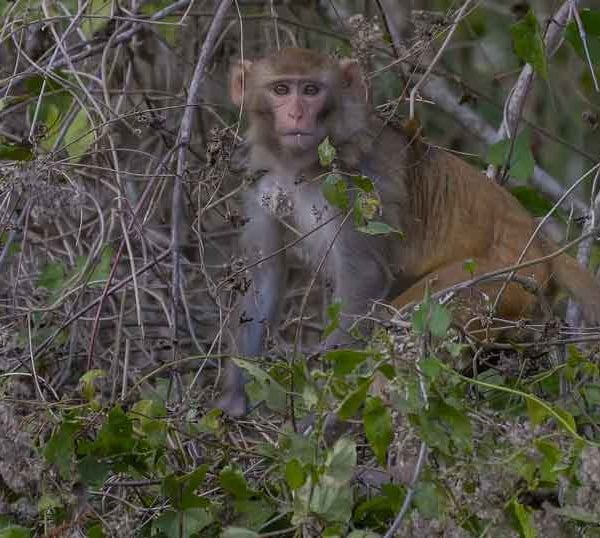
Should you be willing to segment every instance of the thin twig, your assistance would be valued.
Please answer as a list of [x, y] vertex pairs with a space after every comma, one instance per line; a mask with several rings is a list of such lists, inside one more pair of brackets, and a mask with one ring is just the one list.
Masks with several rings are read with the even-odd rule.
[[[511, 139], [511, 145], [506, 162], [510, 162], [519, 125], [525, 104], [535, 73], [533, 66], [527, 63], [523, 68], [516, 82], [510, 91], [504, 107], [503, 121], [496, 134], [495, 143], [506, 138]], [[548, 57], [552, 56], [558, 48], [562, 40], [563, 28], [568, 23], [571, 16], [571, 5], [570, 0], [563, 4], [549, 22], [544, 40], [544, 45]], [[488, 179], [496, 179], [498, 170], [495, 165], [489, 164], [487, 171]], [[575, 4], [579, 0], [573, 0]]]
[[596, 92], [600, 92], [600, 87], [596, 76], [594, 63], [591, 58], [588, 45], [587, 36], [584, 25], [578, 10], [578, 0], [570, 0], [569, 4], [570, 4], [572, 13], [576, 23], [586, 58], [591, 76], [593, 81]]
[[[590, 204], [590, 208], [588, 216], [583, 228], [583, 234], [586, 234], [596, 227], [597, 220], [597, 216], [600, 210], [600, 193], [598, 189], [598, 182], [600, 178], [600, 165], [596, 172], [591, 192], [593, 197]], [[591, 235], [581, 242], [578, 249], [576, 259], [581, 266], [587, 269], [590, 260], [594, 239]], [[568, 304], [565, 319], [568, 325], [575, 327], [580, 324], [581, 312], [581, 306], [570, 297]]]
[[185, 214], [183, 195], [183, 177], [186, 172], [186, 153], [191, 140], [193, 122], [200, 99], [201, 91], [206, 77], [207, 67], [213, 53], [214, 46], [223, 27], [225, 16], [232, 4], [232, 0], [221, 0], [219, 5], [211, 22], [197, 61], [189, 88], [188, 96], [179, 131], [177, 145], [178, 149], [177, 172], [174, 178], [172, 195], [171, 214], [172, 221], [171, 232], [172, 276], [171, 290], [172, 310], [172, 322], [173, 354], [177, 353], [178, 348], [177, 344], [178, 334], [177, 312], [180, 301], [181, 271], [181, 254], [183, 230], [183, 218]]
[[472, 0], [466, 0], [465, 2], [456, 15], [448, 33], [442, 45], [430, 63], [426, 71], [425, 72], [411, 90], [409, 100], [409, 117], [412, 121], [415, 116], [414, 107], [417, 93], [420, 88], [425, 82], [431, 73], [431, 72], [445, 51], [465, 12]]

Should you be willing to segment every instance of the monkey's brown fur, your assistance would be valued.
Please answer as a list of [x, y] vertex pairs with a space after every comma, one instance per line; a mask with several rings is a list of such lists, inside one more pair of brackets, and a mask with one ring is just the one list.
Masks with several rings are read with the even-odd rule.
[[[401, 293], [393, 303], [398, 306], [422, 299], [425, 283], [433, 279], [434, 291], [470, 278], [463, 264], [468, 259], [475, 261], [476, 275], [515, 264], [536, 228], [533, 219], [508, 192], [467, 163], [449, 153], [430, 147], [404, 130], [391, 127], [375, 116], [366, 104], [364, 86], [356, 62], [336, 60], [313, 50], [285, 49], [263, 59], [234, 68], [230, 82], [233, 103], [243, 103], [249, 123], [247, 134], [249, 171], [267, 171], [259, 181], [245, 193], [245, 210], [249, 220], [240, 243], [252, 262], [267, 258], [252, 270], [252, 285], [241, 301], [238, 314], [251, 321], [240, 324], [237, 334], [238, 351], [243, 355], [261, 355], [268, 326], [276, 321], [284, 270], [284, 256], [268, 257], [284, 245], [282, 221], [306, 236], [300, 244], [314, 268], [326, 254], [325, 270], [333, 282], [334, 296], [343, 301], [343, 326], [328, 338], [325, 345], [349, 343], [347, 329], [356, 318], [367, 311], [371, 302]], [[381, 201], [382, 219], [405, 235], [370, 236], [357, 232], [351, 218], [344, 222], [323, 198], [320, 179], [326, 171], [318, 163], [317, 145], [327, 135], [338, 152], [340, 170], [371, 177]], [[519, 271], [519, 275], [533, 278], [544, 294], [552, 295], [558, 286], [566, 289], [582, 306], [586, 319], [593, 324], [600, 322], [600, 289], [590, 275], [566, 254]], [[538, 298], [513, 281], [504, 292], [496, 314], [511, 319], [536, 314]], [[246, 405], [242, 374], [232, 362], [227, 369], [225, 393], [218, 405], [234, 416], [245, 413]], [[523, 260], [542, 257], [556, 248], [546, 239], [535, 237]], [[479, 286], [493, 301], [503, 283], [497, 281]]]

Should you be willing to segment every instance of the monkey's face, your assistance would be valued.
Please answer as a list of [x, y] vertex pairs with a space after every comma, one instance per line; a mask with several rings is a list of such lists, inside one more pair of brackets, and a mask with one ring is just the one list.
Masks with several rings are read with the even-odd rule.
[[230, 96], [233, 104], [242, 107], [247, 112], [249, 127], [246, 134], [249, 144], [255, 148], [277, 156], [281, 165], [290, 172], [317, 161], [317, 146], [326, 136], [330, 136], [334, 144], [342, 144], [364, 127], [368, 111], [364, 97], [365, 89], [358, 62], [351, 60], [339, 60], [321, 53], [303, 49], [287, 48], [254, 62], [245, 60], [232, 66], [230, 80]]
[[292, 78], [288, 77], [276, 80], [270, 84], [267, 90], [267, 98], [273, 119], [273, 128], [280, 147], [293, 153], [303, 153], [314, 150], [327, 133], [322, 119], [328, 99], [328, 88], [319, 81], [303, 78]]

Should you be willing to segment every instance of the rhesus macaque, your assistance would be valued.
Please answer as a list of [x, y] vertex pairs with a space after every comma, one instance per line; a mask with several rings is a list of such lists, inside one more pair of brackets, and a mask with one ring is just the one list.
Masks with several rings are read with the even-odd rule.
[[[468, 259], [474, 260], [477, 275], [515, 264], [535, 229], [534, 221], [512, 195], [467, 163], [449, 153], [415, 141], [403, 130], [387, 125], [371, 111], [365, 100], [365, 89], [357, 62], [339, 60], [316, 51], [288, 48], [254, 62], [245, 62], [232, 70], [230, 86], [231, 99], [236, 106], [242, 106], [248, 119], [247, 144], [247, 166], [250, 172], [265, 171], [258, 181], [244, 193], [244, 211], [249, 220], [244, 226], [241, 242], [249, 263], [265, 260], [251, 268], [252, 285], [241, 299], [238, 312], [237, 351], [244, 356], [261, 356], [268, 329], [275, 323], [283, 294], [284, 254], [271, 255], [283, 247], [282, 230], [291, 227], [306, 236], [299, 242], [304, 254], [315, 267], [326, 254], [324, 270], [333, 283], [334, 298], [342, 301], [342, 326], [326, 340], [325, 347], [353, 342], [347, 331], [357, 317], [367, 312], [372, 302], [405, 292], [394, 302], [398, 305], [422, 299], [425, 283], [433, 279], [432, 290], [442, 289], [470, 278], [463, 264]], [[328, 206], [320, 188], [325, 171], [320, 165], [317, 148], [327, 135], [337, 150], [340, 170], [371, 177], [381, 201], [381, 219], [404, 234], [403, 239], [396, 234], [374, 236], [357, 231], [352, 218], [344, 220], [338, 208]], [[553, 294], [557, 283], [581, 303], [587, 321], [600, 322], [600, 289], [589, 274], [566, 254], [517, 272], [520, 276], [533, 278], [544, 294]], [[501, 317], [512, 319], [535, 314], [538, 298], [513, 281], [504, 291], [496, 313]], [[232, 361], [226, 367], [224, 395], [216, 405], [234, 417], [245, 414], [247, 405], [242, 372]], [[528, 249], [525, 260], [539, 258], [556, 248], [539, 236]], [[494, 301], [502, 282], [483, 283], [480, 288]]]

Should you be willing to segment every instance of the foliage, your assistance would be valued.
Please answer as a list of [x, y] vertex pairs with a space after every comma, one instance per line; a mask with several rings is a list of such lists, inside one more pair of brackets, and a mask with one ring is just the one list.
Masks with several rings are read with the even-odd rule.
[[[511, 345], [492, 341], [488, 299], [470, 318], [475, 328], [459, 329], [451, 322], [462, 297], [438, 297], [428, 292], [419, 306], [401, 312], [403, 318], [382, 322], [374, 313], [374, 331], [359, 349], [321, 349], [317, 344], [339, 328], [344, 304], [329, 301], [326, 281], [309, 290], [294, 268], [288, 277], [281, 333], [269, 336], [269, 355], [256, 360], [232, 356], [226, 340], [230, 303], [248, 288], [246, 268], [231, 248], [245, 218], [234, 195], [244, 186], [231, 180], [244, 149], [236, 146], [239, 114], [225, 102], [226, 73], [243, 51], [245, 59], [260, 56], [266, 47], [298, 43], [360, 60], [378, 111], [393, 125], [406, 110], [404, 84], [423, 75], [421, 51], [437, 50], [459, 6], [455, 1], [414, 1], [415, 31], [406, 53], [391, 48], [393, 35], [376, 10], [379, 3], [356, 0], [235, 3], [203, 71], [201, 100], [188, 103], [189, 85], [213, 15], [211, 1], [202, 6], [165, 1], [114, 4], [106, 1], [47, 3], [0, 0], [3, 35], [0, 45], [0, 419], [0, 538], [40, 536], [145, 537], [165, 538], [295, 536], [370, 538], [384, 535], [407, 502], [400, 536], [600, 536], [600, 375], [596, 348], [582, 344], [598, 337], [597, 328], [518, 324], [525, 337]], [[553, 57], [544, 47], [545, 25], [551, 14], [546, 0], [478, 3], [467, 14], [431, 76], [446, 75], [453, 92], [461, 95], [454, 110], [467, 108], [496, 129], [504, 117], [506, 100], [525, 62], [540, 80], [532, 84], [514, 136], [483, 148], [464, 121], [455, 121], [425, 100], [416, 104], [427, 142], [473, 155], [479, 167], [490, 163], [508, 173], [513, 194], [534, 216], [545, 216], [556, 201], [531, 181], [537, 166], [570, 182], [595, 161], [599, 140], [600, 10], [584, 8], [564, 29], [565, 42]], [[377, 175], [366, 166], [347, 166], [333, 141], [325, 138], [317, 150], [324, 176], [317, 178], [324, 198], [369, 242], [384, 234], [401, 241], [407, 231], [393, 228], [382, 214]], [[235, 421], [212, 407], [221, 359], [235, 361], [244, 371], [253, 412]], [[195, 116], [189, 147], [182, 146], [182, 113], [192, 105]], [[570, 234], [582, 224], [566, 212], [560, 216]], [[465, 281], [480, 270], [473, 259], [463, 262]], [[284, 193], [271, 202], [286, 215]], [[399, 70], [397, 52], [408, 58]]]
[[[137, 400], [126, 410], [119, 405], [98, 407], [92, 386], [105, 375], [99, 371], [86, 372], [81, 381], [86, 399], [55, 414], [49, 438], [39, 440], [49, 473], [44, 483], [45, 497], [39, 513], [66, 528], [79, 524], [102, 537], [101, 522], [89, 513], [82, 523], [73, 519], [71, 503], [60, 491], [77, 482], [83, 489], [98, 490], [113, 482], [112, 494], [143, 505], [155, 515], [137, 525], [136, 536], [188, 537], [211, 536], [253, 536], [305, 526], [319, 529], [323, 536], [381, 534], [400, 507], [407, 493], [407, 484], [384, 483], [375, 494], [351, 485], [362, 466], [386, 466], [386, 461], [397, 450], [395, 457], [410, 461], [416, 453], [401, 447], [411, 435], [428, 446], [428, 462], [415, 489], [412, 506], [424, 519], [458, 521], [468, 535], [478, 535], [491, 525], [516, 529], [521, 536], [535, 536], [534, 510], [524, 499], [561, 486], [570, 500], [587, 488], [598, 496], [597, 484], [588, 482], [583, 469], [600, 461], [600, 449], [576, 433], [589, 419], [599, 400], [600, 373], [597, 364], [572, 348], [568, 362], [561, 368], [538, 369], [530, 375], [510, 379], [488, 370], [470, 378], [457, 372], [463, 358], [456, 351], [447, 309], [428, 297], [413, 316], [413, 329], [392, 336], [381, 332], [367, 350], [331, 350], [324, 355], [323, 368], [310, 371], [296, 368], [278, 379], [296, 378], [296, 414], [314, 413], [314, 427], [309, 435], [294, 432], [289, 422], [264, 437], [253, 435], [251, 427], [243, 436], [245, 448], [230, 446], [237, 425], [214, 411], [196, 415], [191, 408], [184, 420], [160, 398]], [[328, 417], [335, 410], [341, 419], [360, 417], [365, 438], [357, 431], [329, 442]], [[600, 524], [594, 511], [566, 507], [548, 512], [569, 526]], [[559, 380], [564, 375], [588, 405], [586, 410], [563, 406], [559, 399]], [[490, 486], [510, 501], [493, 512], [485, 512]], [[386, 395], [368, 396], [369, 388], [379, 375], [389, 380]], [[246, 371], [260, 383], [278, 384], [266, 371], [256, 368]], [[26, 529], [8, 525], [2, 536], [28, 536]], [[199, 462], [188, 449], [194, 445], [204, 452]], [[468, 481], [457, 489], [457, 477], [462, 476]], [[429, 341], [422, 356], [418, 343]]]

